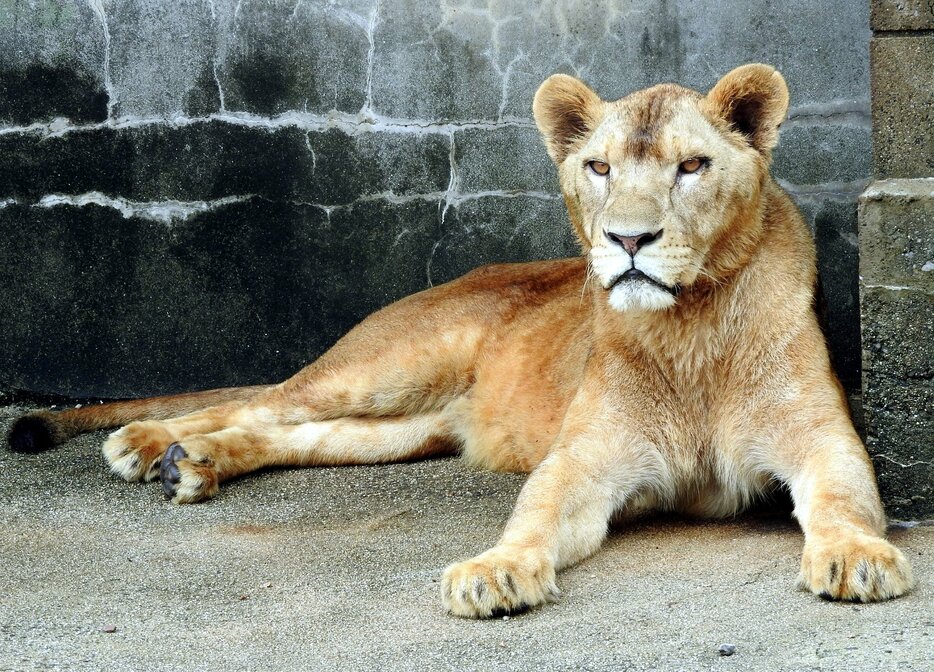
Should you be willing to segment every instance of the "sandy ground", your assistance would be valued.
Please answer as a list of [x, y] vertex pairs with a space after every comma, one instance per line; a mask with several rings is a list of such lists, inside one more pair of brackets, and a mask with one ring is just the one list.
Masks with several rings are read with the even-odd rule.
[[[0, 451], [0, 669], [9, 670], [717, 670], [934, 670], [934, 525], [892, 528], [891, 537], [912, 560], [920, 584], [905, 598], [877, 605], [832, 604], [793, 589], [802, 536], [787, 514], [762, 514], [719, 523], [655, 519], [615, 529], [600, 554], [559, 576], [562, 601], [509, 619], [475, 622], [446, 616], [440, 606], [438, 579], [445, 565], [480, 552], [495, 542], [523, 480], [516, 476], [476, 472], [453, 459], [401, 465], [266, 472], [225, 485], [217, 498], [206, 504], [179, 507], [166, 502], [157, 484], [126, 484], [108, 473], [98, 451], [104, 434], [97, 432], [45, 454], [26, 456]], [[0, 408], [0, 432], [4, 434], [20, 408]], [[721, 658], [718, 645], [734, 643], [736, 654]]]

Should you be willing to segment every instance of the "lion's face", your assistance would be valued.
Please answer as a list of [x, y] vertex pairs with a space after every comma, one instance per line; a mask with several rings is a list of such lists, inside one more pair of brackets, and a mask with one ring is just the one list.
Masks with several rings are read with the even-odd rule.
[[607, 293], [608, 303], [617, 310], [663, 310], [675, 305], [680, 291], [702, 277], [717, 282], [730, 247], [728, 238], [744, 236], [736, 227], [743, 212], [753, 205], [768, 167], [768, 157], [787, 106], [787, 90], [781, 77], [768, 66], [746, 66], [725, 77], [707, 96], [672, 85], [656, 86], [611, 103], [603, 102], [580, 81], [560, 74], [548, 79], [536, 96], [535, 115], [552, 156], [558, 165], [562, 187], [576, 230], [589, 257], [594, 278]]

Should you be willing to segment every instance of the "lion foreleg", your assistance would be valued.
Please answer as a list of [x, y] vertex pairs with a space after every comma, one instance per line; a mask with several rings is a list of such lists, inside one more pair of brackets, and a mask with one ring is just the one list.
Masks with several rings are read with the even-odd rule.
[[612, 428], [602, 435], [582, 437], [566, 448], [558, 448], [536, 468], [521, 491], [516, 507], [498, 544], [493, 548], [470, 560], [452, 565], [445, 570], [442, 582], [442, 600], [448, 611], [456, 615], [481, 618], [534, 606], [557, 598], [556, 571], [580, 561], [596, 551], [605, 537], [611, 516], [638, 489], [658, 482], [664, 463], [658, 451], [646, 442], [611, 436]]
[[795, 513], [805, 534], [805, 542], [798, 585], [827, 599], [874, 601], [889, 599], [905, 593], [913, 584], [911, 568], [901, 551], [884, 539], [886, 523], [871, 464], [861, 442], [847, 420], [838, 423], [813, 426], [813, 431], [797, 434], [797, 459], [780, 467], [778, 471], [786, 470], [785, 476], [795, 505]]

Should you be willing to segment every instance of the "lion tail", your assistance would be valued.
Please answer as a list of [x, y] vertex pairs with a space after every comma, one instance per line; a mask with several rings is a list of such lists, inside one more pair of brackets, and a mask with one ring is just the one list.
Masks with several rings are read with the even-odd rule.
[[60, 444], [76, 435], [94, 430], [119, 427], [134, 421], [151, 419], [155, 420], [172, 418], [201, 410], [227, 402], [249, 400], [264, 390], [271, 389], [271, 385], [226, 388], [133, 400], [119, 401], [68, 409], [63, 411], [38, 411], [28, 413], [18, 418], [12, 426], [8, 435], [9, 448], [14, 452], [31, 453], [43, 451]]

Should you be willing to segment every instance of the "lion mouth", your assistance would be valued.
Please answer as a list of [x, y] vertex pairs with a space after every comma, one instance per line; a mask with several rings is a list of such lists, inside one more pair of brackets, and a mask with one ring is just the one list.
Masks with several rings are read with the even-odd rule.
[[665, 291], [674, 296], [677, 296], [680, 290], [680, 286], [669, 286], [652, 277], [640, 270], [633, 267], [618, 276], [612, 281], [607, 289], [611, 290], [618, 285], [624, 282], [645, 282], [655, 286]]

